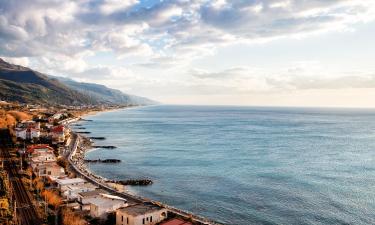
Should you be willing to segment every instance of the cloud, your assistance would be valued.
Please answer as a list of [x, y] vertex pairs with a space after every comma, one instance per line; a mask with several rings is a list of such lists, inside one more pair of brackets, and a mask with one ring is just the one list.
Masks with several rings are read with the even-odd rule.
[[296, 66], [291, 69], [286, 67], [277, 73], [269, 71], [266, 69], [239, 67], [226, 69], [221, 71], [211, 72], [197, 69], [190, 71], [192, 78], [190, 83], [194, 86], [201, 86], [200, 90], [216, 90], [221, 89], [221, 93], [235, 93], [239, 94], [287, 92], [299, 90], [328, 90], [351, 89], [364, 89], [375, 88], [375, 73], [363, 73], [359, 72], [343, 73], [328, 74], [323, 71], [317, 70], [312, 71]]
[[[214, 55], [217, 48], [233, 44], [261, 42], [282, 38], [303, 37], [307, 35], [330, 31], [345, 30], [352, 28], [355, 24], [375, 20], [375, 2], [371, 0], [312, 0], [308, 1], [296, 0], [190, 0], [170, 0], [156, 1], [151, 4], [138, 0], [0, 0], [0, 55], [16, 60], [20, 58], [26, 58], [31, 66], [44, 72], [59, 75], [67, 75], [87, 79], [117, 82], [125, 77], [130, 79], [123, 84], [129, 85], [141, 80], [151, 87], [153, 83], [161, 86], [172, 83], [152, 77], [143, 78], [118, 65], [125, 61], [132, 66], [153, 69], [164, 70], [189, 66], [192, 61], [208, 55]], [[355, 75], [332, 79], [319, 78], [312, 75], [301, 75], [298, 67], [277, 73], [257, 68], [236, 67], [221, 71], [191, 70], [188, 75], [181, 69], [175, 76], [189, 76], [188, 80], [182, 80], [186, 83], [174, 81], [187, 92], [187, 88], [192, 87], [194, 91], [215, 93], [219, 90], [233, 91], [239, 93], [258, 91], [262, 92], [297, 89], [347, 87], [365, 88], [373, 85], [373, 75], [359, 77]], [[88, 58], [104, 52], [113, 54], [117, 57], [114, 66], [91, 64]], [[325, 71], [319, 71], [323, 76]]]

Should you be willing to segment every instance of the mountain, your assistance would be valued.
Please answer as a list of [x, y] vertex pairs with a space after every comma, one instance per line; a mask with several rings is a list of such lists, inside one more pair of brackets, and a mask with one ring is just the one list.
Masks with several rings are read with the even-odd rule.
[[56, 105], [88, 105], [107, 104], [130, 105], [143, 105], [153, 103], [151, 100], [135, 96], [127, 95], [117, 90], [108, 88], [102, 85], [76, 82], [72, 80], [52, 77], [22, 66], [10, 64], [1, 59], [0, 60], [0, 100], [11, 101], [17, 101], [22, 103]]
[[70, 88], [91, 97], [91, 98], [99, 100], [100, 102], [104, 102], [110, 104], [122, 104], [129, 105], [127, 104], [145, 105], [149, 105], [156, 104], [156, 102], [146, 98], [133, 95], [126, 94], [120, 91], [115, 89], [109, 88], [103, 85], [91, 83], [78, 82], [68, 78], [58, 77], [54, 77], [64, 84]]

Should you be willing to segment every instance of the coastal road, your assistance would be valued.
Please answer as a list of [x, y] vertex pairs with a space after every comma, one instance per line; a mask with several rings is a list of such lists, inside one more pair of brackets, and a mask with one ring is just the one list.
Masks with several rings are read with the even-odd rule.
[[0, 157], [6, 160], [4, 166], [7, 171], [9, 175], [10, 185], [13, 190], [14, 197], [16, 204], [16, 215], [18, 220], [20, 224], [25, 225], [38, 225], [42, 223], [32, 202], [32, 197], [23, 184], [20, 178], [16, 164], [12, 159], [9, 150], [11, 150], [13, 146], [13, 143], [8, 129], [0, 129]]
[[[220, 225], [219, 223], [212, 221], [206, 219], [189, 212], [170, 206], [165, 204], [140, 197], [132, 195], [128, 193], [120, 192], [108, 186], [108, 184], [103, 183], [99, 180], [93, 177], [80, 169], [78, 165], [73, 162], [72, 158], [76, 153], [77, 149], [80, 145], [80, 138], [85, 138], [73, 132], [72, 133], [72, 140], [73, 142], [70, 147], [70, 153], [68, 157], [68, 160], [73, 170], [82, 177], [83, 177], [87, 180], [93, 184], [98, 186], [103, 189], [114, 195], [127, 199], [129, 204], [136, 204], [146, 202], [151, 202], [158, 205], [166, 208], [173, 213], [181, 216], [188, 219], [190, 218], [194, 220], [197, 224], [208, 225]], [[86, 147], [81, 146], [84, 148]]]

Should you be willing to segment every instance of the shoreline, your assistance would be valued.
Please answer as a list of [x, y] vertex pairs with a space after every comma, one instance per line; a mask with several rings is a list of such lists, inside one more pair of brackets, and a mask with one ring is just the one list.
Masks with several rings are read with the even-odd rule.
[[[108, 190], [113, 193], [132, 200], [143, 202], [150, 202], [157, 205], [161, 206], [167, 209], [171, 212], [175, 214], [183, 217], [187, 219], [191, 219], [196, 222], [200, 224], [209, 225], [219, 225], [220, 223], [214, 221], [195, 214], [186, 210], [179, 209], [168, 205], [161, 202], [150, 199], [140, 195], [131, 190], [131, 186], [127, 185], [122, 185], [123, 187], [122, 193], [120, 190], [116, 189], [116, 185], [112, 186], [109, 184], [113, 184], [110, 180], [106, 178], [96, 174], [87, 168], [87, 166], [84, 161], [86, 153], [97, 150], [99, 148], [92, 148], [92, 144], [91, 139], [83, 134], [79, 134], [71, 129], [70, 125], [78, 122], [83, 120], [84, 121], [83, 117], [88, 116], [95, 115], [101, 113], [110, 112], [125, 109], [129, 109], [143, 106], [133, 106], [131, 107], [123, 107], [115, 109], [104, 110], [100, 111], [93, 111], [81, 114], [79, 117], [79, 119], [66, 124], [70, 128], [72, 136], [76, 136], [76, 143], [72, 146], [76, 146], [72, 153], [71, 150], [68, 157], [69, 164], [76, 170], [77, 174], [78, 173], [86, 178], [90, 181], [92, 181], [97, 184], [104, 189]], [[78, 148], [79, 150], [78, 158], [74, 160], [75, 163], [71, 161], [73, 156], [75, 156]], [[81, 138], [84, 142], [83, 146], [79, 144]]]

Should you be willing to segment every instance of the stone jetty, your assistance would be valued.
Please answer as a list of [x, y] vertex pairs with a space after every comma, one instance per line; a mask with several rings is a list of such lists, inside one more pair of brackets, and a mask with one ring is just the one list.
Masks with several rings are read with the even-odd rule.
[[85, 159], [84, 161], [88, 163], [119, 163], [122, 161], [118, 159], [103, 159], [105, 160], [99, 159]]
[[110, 149], [114, 149], [118, 147], [114, 146], [102, 146], [94, 145], [91, 147], [95, 148], [99, 148]]

